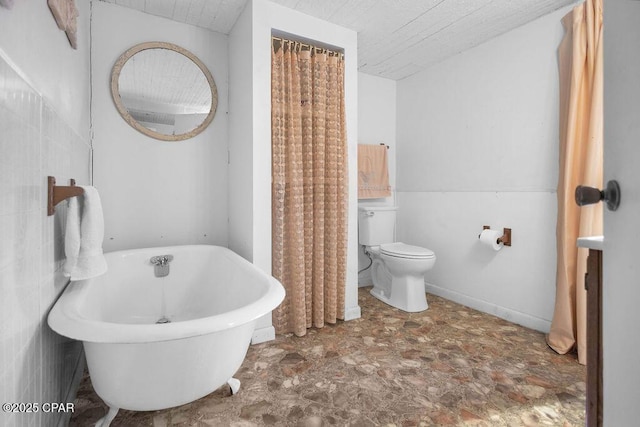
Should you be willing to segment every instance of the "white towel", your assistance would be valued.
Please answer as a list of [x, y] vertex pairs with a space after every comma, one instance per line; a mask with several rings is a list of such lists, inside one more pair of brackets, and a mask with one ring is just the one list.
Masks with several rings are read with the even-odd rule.
[[100, 198], [96, 189], [91, 186], [81, 186], [85, 192], [82, 196], [72, 197], [68, 200], [67, 218], [65, 236], [65, 251], [66, 259], [62, 273], [73, 281], [84, 280], [104, 274], [107, 270], [107, 264], [103, 254], [102, 244], [104, 237], [104, 218]]

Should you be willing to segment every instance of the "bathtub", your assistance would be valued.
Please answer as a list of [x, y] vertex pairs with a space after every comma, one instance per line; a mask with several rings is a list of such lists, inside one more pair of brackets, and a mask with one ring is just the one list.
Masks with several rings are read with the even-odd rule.
[[[240, 383], [232, 377], [244, 360], [258, 318], [270, 312], [282, 302], [285, 292], [279, 282], [227, 248], [207, 245], [193, 245], [129, 250], [107, 253], [108, 272], [102, 276], [84, 281], [71, 282], [49, 313], [48, 322], [52, 329], [63, 336], [82, 341], [93, 388], [109, 407], [109, 412], [97, 425], [108, 426], [120, 408], [141, 411], [157, 410], [181, 405], [203, 397], [227, 382], [236, 393]], [[164, 277], [155, 277], [156, 267], [149, 261], [153, 256], [172, 255], [174, 259], [169, 262], [169, 274]]]

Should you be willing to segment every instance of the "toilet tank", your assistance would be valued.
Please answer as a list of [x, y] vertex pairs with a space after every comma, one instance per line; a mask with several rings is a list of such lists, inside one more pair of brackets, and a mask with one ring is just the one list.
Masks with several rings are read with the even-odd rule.
[[395, 240], [395, 224], [397, 207], [393, 206], [360, 206], [358, 209], [359, 213], [358, 220], [359, 242], [361, 245], [372, 246], [388, 243], [393, 243]]

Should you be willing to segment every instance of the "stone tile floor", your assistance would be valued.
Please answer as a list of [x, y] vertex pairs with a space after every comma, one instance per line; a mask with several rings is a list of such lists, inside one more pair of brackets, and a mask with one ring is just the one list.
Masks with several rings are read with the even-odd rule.
[[[368, 288], [361, 288], [358, 295], [363, 318], [307, 331], [306, 337], [280, 336], [274, 341], [250, 347], [243, 365], [235, 376], [242, 382], [239, 393], [232, 397], [226, 385], [199, 400], [177, 408], [150, 412], [120, 411], [111, 426], [376, 426], [584, 426], [585, 384], [585, 367], [579, 364], [573, 355], [558, 355], [548, 348], [543, 334], [428, 294], [430, 309], [421, 313], [406, 313], [388, 306], [369, 295]], [[70, 426], [92, 426], [106, 412], [106, 407], [93, 391], [89, 377], [85, 376], [80, 387]]]

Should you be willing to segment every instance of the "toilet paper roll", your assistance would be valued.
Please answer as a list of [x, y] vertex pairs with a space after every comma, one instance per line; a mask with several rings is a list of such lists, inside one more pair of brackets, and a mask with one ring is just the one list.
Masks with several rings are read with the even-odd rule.
[[489, 229], [484, 229], [481, 233], [479, 237], [481, 244], [490, 248], [495, 251], [501, 250], [503, 246], [503, 242], [498, 242], [498, 238], [500, 238], [503, 234], [501, 231]]

